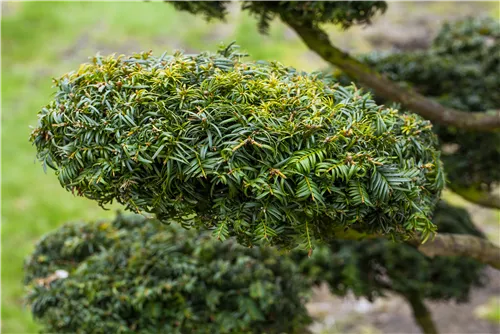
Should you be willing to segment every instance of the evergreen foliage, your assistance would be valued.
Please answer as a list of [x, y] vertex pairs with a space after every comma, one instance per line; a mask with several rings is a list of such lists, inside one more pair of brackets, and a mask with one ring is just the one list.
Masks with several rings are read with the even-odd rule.
[[[391, 79], [411, 86], [422, 94], [433, 98], [443, 105], [464, 111], [477, 112], [500, 109], [500, 96], [499, 92], [500, 82], [500, 24], [494, 18], [471, 18], [451, 24], [445, 24], [428, 50], [396, 53], [376, 53], [361, 57], [362, 60]], [[500, 132], [484, 133], [435, 125], [435, 129], [443, 146], [450, 149], [443, 149], [443, 159], [447, 176], [454, 185], [488, 189], [500, 180]], [[344, 78], [341, 82], [350, 83], [349, 79]]]
[[[390, 291], [412, 298], [463, 302], [468, 300], [469, 293], [474, 286], [482, 286], [485, 282], [486, 278], [483, 272], [484, 265], [474, 260], [461, 257], [442, 257], [428, 258], [412, 246], [404, 243], [396, 243], [381, 238], [358, 241], [346, 240], [342, 241], [337, 240], [326, 246], [321, 246], [317, 248], [310, 258], [304, 258], [304, 254], [295, 253], [296, 261], [300, 262], [301, 271], [317, 283], [327, 282], [332, 293], [341, 296], [345, 295], [350, 291], [356, 295], [365, 297], [372, 301]], [[437, 225], [439, 230], [445, 233], [468, 234], [483, 237], [482, 233], [475, 228], [466, 210], [440, 201], [434, 214], [433, 222]]]
[[[166, 225], [154, 220], [147, 220], [140, 215], [126, 216], [119, 215], [113, 222], [67, 224], [41, 238], [25, 266], [25, 282], [29, 288], [28, 302], [34, 315], [42, 324], [46, 333], [218, 333], [299, 333], [310, 321], [304, 305], [309, 285], [301, 277], [295, 264], [290, 258], [280, 257], [276, 250], [267, 247], [243, 248], [231, 240], [221, 243], [205, 233], [183, 229], [176, 224]], [[53, 274], [58, 270], [66, 270], [69, 277], [56, 279]]]
[[[242, 9], [247, 11], [258, 18], [258, 26], [261, 32], [265, 32], [268, 30], [270, 23], [275, 17], [290, 18], [297, 22], [316, 25], [327, 23], [339, 24], [344, 28], [348, 28], [355, 24], [368, 24], [371, 18], [379, 12], [384, 13], [388, 5], [383, 1], [276, 1], [241, 1], [241, 5]], [[167, 1], [180, 10], [188, 11], [193, 14], [202, 14], [208, 19], [224, 19], [227, 13], [227, 7], [232, 1], [189, 2], [179, 1]]]
[[243, 62], [235, 47], [225, 47], [216, 54], [187, 55], [180, 53], [155, 57], [148, 53], [127, 57], [94, 57], [93, 62], [56, 80], [57, 91], [54, 100], [39, 113], [39, 124], [30, 137], [38, 149], [38, 159], [56, 171], [61, 185], [77, 194], [98, 201], [102, 206], [115, 200], [133, 211], [155, 213], [160, 220], [170, 218], [182, 221], [184, 226], [209, 226], [220, 240], [235, 235], [240, 243], [247, 245], [263, 242], [288, 248], [301, 247], [312, 250], [313, 239], [333, 239], [335, 233], [353, 227], [363, 232], [384, 234], [405, 238], [419, 232], [426, 238], [436, 230], [429, 218], [445, 183], [437, 143], [430, 123], [413, 114], [401, 114], [396, 110], [376, 105], [370, 95], [352, 86], [344, 87], [317, 73], [302, 73], [277, 63]]
[[[119, 215], [113, 222], [67, 224], [42, 238], [25, 264], [25, 280], [29, 293], [27, 299], [34, 315], [42, 324], [46, 332], [105, 333], [159, 333], [263, 333], [300, 332], [310, 321], [304, 306], [311, 284], [327, 282], [333, 294], [344, 296], [351, 290], [356, 296], [363, 296], [372, 301], [390, 291], [398, 293], [409, 299], [453, 300], [459, 302], [467, 301], [471, 288], [484, 284], [486, 278], [483, 274], [484, 265], [470, 259], [447, 257], [428, 258], [409, 245], [382, 239], [358, 241], [338, 241], [319, 246], [310, 258], [298, 251], [288, 254], [281, 254], [269, 247], [243, 248], [230, 239], [222, 243], [213, 239], [205, 232], [181, 229], [177, 224], [165, 225], [138, 215], [126, 216]], [[442, 232], [483, 236], [473, 225], [467, 212], [440, 201], [434, 214], [433, 221]], [[56, 279], [53, 274], [59, 270], [68, 271], [68, 277]]]

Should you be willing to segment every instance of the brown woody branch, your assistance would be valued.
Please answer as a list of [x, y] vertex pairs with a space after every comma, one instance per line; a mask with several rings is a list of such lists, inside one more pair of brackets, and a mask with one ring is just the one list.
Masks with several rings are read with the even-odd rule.
[[[500, 248], [486, 239], [466, 234], [436, 234], [433, 239], [429, 239], [426, 243], [422, 244], [420, 238], [416, 237], [407, 241], [407, 243], [417, 248], [420, 252], [429, 257], [440, 256], [455, 256], [472, 258], [480, 262], [491, 266], [496, 269], [500, 270]], [[378, 234], [368, 234], [357, 231], [355, 229], [343, 230], [338, 229], [335, 234], [336, 238], [347, 240], [355, 240], [372, 239], [384, 237], [384, 235]]]
[[452, 190], [452, 191], [466, 200], [475, 204], [481, 205], [481, 206], [494, 209], [500, 209], [500, 196], [485, 190], [480, 190], [470, 187], [472, 188], [461, 187], [452, 183], [447, 186]]
[[430, 240], [423, 244], [418, 244], [417, 246], [418, 250], [429, 257], [440, 256], [459, 256], [472, 258], [478, 261], [489, 265], [499, 270], [500, 270], [500, 248], [489, 241], [485, 239], [471, 235], [449, 234], [437, 234], [433, 240]]
[[406, 108], [418, 114], [427, 119], [440, 124], [471, 130], [490, 131], [500, 130], [500, 111], [496, 111], [492, 114], [488, 114], [484, 112], [464, 112], [445, 107], [438, 103], [419, 94], [413, 90], [400, 87], [397, 83], [393, 82], [371, 68], [357, 60], [349, 56], [349, 54], [340, 50], [331, 44], [327, 35], [324, 31], [319, 28], [312, 25], [304, 25], [282, 18], [283, 21], [295, 30], [308, 47], [319, 55], [326, 61], [339, 68], [352, 78], [358, 81], [363, 85], [373, 90], [375, 94], [386, 99], [400, 103]]

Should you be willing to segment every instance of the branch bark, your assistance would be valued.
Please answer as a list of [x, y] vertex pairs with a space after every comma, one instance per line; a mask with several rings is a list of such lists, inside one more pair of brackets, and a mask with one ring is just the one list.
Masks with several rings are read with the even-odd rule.
[[348, 75], [374, 91], [377, 96], [400, 103], [406, 108], [418, 114], [427, 119], [440, 124], [471, 130], [490, 131], [495, 131], [500, 129], [500, 111], [496, 111], [492, 114], [481, 112], [464, 112], [445, 107], [438, 103], [419, 94], [412, 90], [403, 88], [361, 62], [349, 56], [349, 54], [340, 50], [331, 44], [326, 33], [318, 27], [302, 25], [282, 17], [282, 20], [292, 28], [301, 38], [308, 47], [329, 63], [338, 67]]
[[448, 185], [449, 189], [460, 196], [466, 200], [475, 204], [481, 205], [481, 206], [494, 209], [500, 209], [500, 197], [493, 193], [488, 192], [479, 190], [472, 188], [466, 188], [454, 185], [453, 183]]
[[[407, 241], [407, 243], [417, 248], [420, 252], [429, 257], [440, 256], [455, 256], [471, 258], [488, 265], [500, 271], [500, 248], [486, 239], [471, 235], [465, 234], [451, 234], [443, 233], [441, 234], [436, 234], [433, 239], [429, 239], [426, 243], [422, 244], [420, 238], [416, 237]], [[354, 229], [343, 231], [339, 229], [335, 234], [338, 239], [351, 240], [355, 240], [372, 239], [384, 237], [384, 235], [378, 234], [368, 234], [359, 232]]]
[[418, 250], [427, 256], [431, 257], [438, 256], [459, 256], [472, 258], [478, 261], [489, 265], [496, 269], [500, 270], [500, 248], [489, 241], [485, 239], [471, 235], [453, 234], [437, 234], [433, 240], [429, 240], [425, 243], [421, 245], [419, 241], [413, 240], [412, 244], [416, 245]]

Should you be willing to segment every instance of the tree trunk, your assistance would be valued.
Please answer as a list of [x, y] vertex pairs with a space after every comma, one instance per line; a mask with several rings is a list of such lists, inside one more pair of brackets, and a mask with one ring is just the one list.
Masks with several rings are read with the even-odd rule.
[[498, 270], [500, 270], [500, 248], [486, 239], [470, 235], [460, 234], [438, 234], [434, 238], [421, 245], [417, 239], [412, 241], [419, 251], [429, 257], [440, 256], [459, 256], [472, 258], [478, 261], [489, 265]]
[[438, 334], [438, 331], [432, 319], [432, 315], [423, 302], [423, 300], [417, 295], [414, 294], [405, 296], [412, 309], [414, 318], [417, 324], [421, 328], [422, 333], [427, 334]]

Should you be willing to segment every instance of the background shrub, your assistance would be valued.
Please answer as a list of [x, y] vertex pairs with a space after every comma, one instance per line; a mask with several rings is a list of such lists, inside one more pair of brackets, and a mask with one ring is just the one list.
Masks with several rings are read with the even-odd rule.
[[[302, 255], [298, 254], [302, 272], [317, 282], [327, 282], [332, 293], [343, 296], [350, 291], [355, 295], [365, 297], [372, 301], [386, 292], [391, 291], [407, 297], [417, 297], [421, 299], [440, 300], [454, 300], [460, 302], [467, 301], [472, 287], [484, 285], [485, 279], [483, 272], [484, 265], [474, 260], [461, 257], [442, 257], [428, 258], [411, 245], [397, 243], [383, 239], [368, 239], [360, 241], [335, 241], [326, 246], [318, 247], [310, 259], [305, 259]], [[433, 221], [442, 233], [469, 234], [484, 237], [482, 233], [474, 227], [470, 217], [465, 209], [452, 206], [441, 200], [434, 214]]]
[[[301, 332], [310, 321], [305, 309], [306, 296], [313, 283], [326, 282], [334, 294], [344, 296], [350, 291], [371, 301], [390, 291], [402, 295], [412, 303], [416, 300], [467, 301], [471, 288], [484, 285], [483, 265], [473, 260], [456, 257], [427, 258], [412, 246], [383, 239], [356, 241], [336, 241], [317, 247], [310, 259], [299, 251], [288, 254], [280, 254], [268, 247], [243, 248], [230, 239], [220, 243], [204, 232], [183, 229], [176, 224], [164, 225], [155, 220], [148, 220], [141, 216], [119, 216], [112, 222], [67, 224], [42, 238], [25, 265], [25, 283], [30, 288], [27, 300], [35, 317], [41, 322], [47, 332], [230, 333], [262, 333]], [[468, 234], [483, 236], [473, 225], [466, 211], [440, 201], [432, 219], [440, 230], [447, 233]], [[61, 270], [68, 271], [68, 278], [58, 278], [54, 273]]]
[[[469, 18], [452, 24], [445, 24], [437, 35], [429, 49], [420, 51], [389, 53], [374, 53], [361, 57], [363, 61], [386, 75], [392, 80], [411, 86], [423, 95], [433, 98], [445, 106], [465, 111], [478, 112], [500, 108], [500, 95], [498, 91], [500, 84], [500, 24], [494, 18]], [[500, 159], [500, 132], [484, 133], [435, 125], [434, 127], [444, 148], [442, 157], [447, 175], [451, 182], [451, 187], [467, 187], [490, 190], [500, 179], [500, 170], [498, 166]], [[342, 81], [345, 85], [351, 81], [345, 77]]]
[[[221, 243], [205, 233], [185, 230], [177, 225], [164, 225], [155, 220], [147, 220], [141, 216], [119, 216], [112, 222], [67, 224], [41, 239], [25, 266], [25, 282], [31, 288], [27, 300], [35, 317], [41, 322], [46, 332], [69, 333], [291, 333], [300, 332], [310, 322], [305, 307], [308, 284], [300, 275], [294, 262], [289, 257], [280, 257], [276, 251], [268, 247], [243, 248], [231, 240]], [[67, 278], [55, 279], [54, 272], [65, 269], [69, 274]]]

